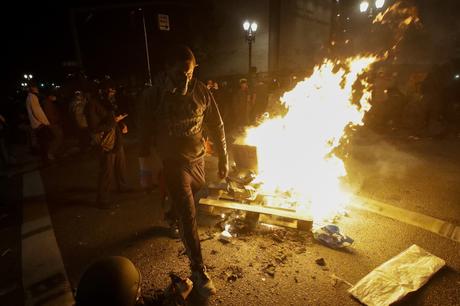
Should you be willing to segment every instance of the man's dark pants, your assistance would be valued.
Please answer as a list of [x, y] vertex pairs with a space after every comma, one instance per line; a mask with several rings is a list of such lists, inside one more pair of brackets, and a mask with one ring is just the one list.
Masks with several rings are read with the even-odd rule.
[[122, 191], [127, 188], [126, 179], [126, 165], [124, 147], [121, 145], [108, 152], [105, 151], [101, 152], [98, 188], [98, 203], [110, 203], [110, 192], [114, 180], [119, 191]]
[[51, 132], [49, 127], [44, 125], [42, 125], [36, 129], [34, 129], [35, 135], [36, 135], [39, 148], [40, 156], [43, 162], [47, 162], [48, 160], [48, 152], [50, 137]]
[[195, 203], [193, 195], [205, 185], [204, 159], [200, 159], [192, 163], [182, 163], [175, 161], [163, 161], [164, 170], [169, 196], [171, 196], [173, 213], [178, 219], [179, 223], [180, 234], [190, 260], [192, 270], [198, 270], [203, 268], [203, 262], [200, 243], [197, 228]]

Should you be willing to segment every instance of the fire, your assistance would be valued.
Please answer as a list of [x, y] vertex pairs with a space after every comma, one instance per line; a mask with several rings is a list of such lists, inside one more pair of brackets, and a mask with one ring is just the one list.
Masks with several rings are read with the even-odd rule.
[[[257, 147], [259, 173], [257, 178], [262, 184], [261, 190], [265, 194], [281, 194], [288, 195], [290, 201], [297, 203], [296, 211], [300, 214], [310, 210], [315, 222], [331, 218], [341, 211], [351, 195], [341, 183], [341, 179], [347, 174], [342, 160], [332, 152], [346, 136], [344, 130], [349, 125], [361, 125], [365, 112], [370, 109], [369, 101], [371, 93], [366, 82], [358, 78], [377, 59], [373, 56], [350, 58], [340, 63], [327, 60], [315, 68], [311, 76], [298, 83], [294, 89], [284, 94], [281, 100], [289, 110], [284, 117], [268, 119], [259, 126], [248, 128], [243, 143]], [[359, 81], [364, 88], [363, 94], [358, 101], [352, 101], [354, 83]]]
[[420, 19], [418, 16], [418, 9], [409, 2], [403, 2], [399, 1], [388, 7], [385, 11], [378, 14], [373, 21], [373, 25], [382, 25], [386, 29], [391, 31], [393, 40], [392, 45], [389, 49], [395, 52], [403, 39], [405, 34], [409, 27], [413, 26], [417, 28], [421, 28], [422, 26]]

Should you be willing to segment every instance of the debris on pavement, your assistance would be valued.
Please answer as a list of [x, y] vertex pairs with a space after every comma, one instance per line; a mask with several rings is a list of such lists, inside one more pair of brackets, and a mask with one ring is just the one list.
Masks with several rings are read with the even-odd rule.
[[184, 247], [180, 247], [178, 251], [178, 255], [177, 256], [179, 257], [184, 256], [188, 253], [186, 253], [186, 249]]
[[430, 278], [434, 274], [442, 268], [445, 264], [444, 260], [431, 254], [418, 246], [414, 244], [403, 252], [384, 263], [369, 273], [350, 289], [349, 293], [366, 305], [388, 305], [400, 300], [409, 293], [417, 290], [425, 284]]
[[261, 270], [265, 273], [272, 277], [274, 277], [276, 268], [272, 263], [269, 263]]
[[285, 232], [279, 231], [275, 231], [272, 235], [272, 239], [276, 242], [280, 243], [284, 241]]
[[328, 246], [332, 248], [341, 248], [349, 246], [354, 242], [354, 240], [340, 232], [340, 230], [338, 226], [330, 224], [313, 230], [313, 235], [315, 239]]
[[307, 248], [302, 246], [303, 247], [299, 247], [295, 250], [296, 254], [301, 255], [299, 254], [303, 254], [307, 252]]
[[171, 280], [170, 285], [164, 290], [160, 289], [154, 290], [150, 293], [146, 294], [142, 296], [142, 305], [150, 306], [157, 305], [185, 305], [188, 303], [186, 301], [191, 292], [193, 288], [193, 282], [188, 278], [182, 278], [171, 272], [169, 276]]
[[354, 285], [347, 281], [342, 278], [341, 278], [334, 274], [332, 274], [331, 276], [330, 274], [332, 285], [335, 287], [340, 284], [342, 283], [348, 285], [350, 287], [354, 287], [352, 286]]
[[227, 214], [222, 214], [221, 216], [221, 220], [215, 226], [223, 231], [228, 227], [232, 230], [227, 230], [233, 235], [231, 236], [235, 237], [239, 235], [248, 233], [250, 231], [248, 222], [244, 219], [244, 214], [238, 211], [234, 211], [234, 212]]
[[326, 262], [325, 262], [324, 258], [320, 257], [321, 258], [317, 258], [315, 261], [316, 264], [323, 267], [324, 266], [326, 266]]
[[224, 279], [228, 282], [232, 283], [236, 281], [237, 279], [242, 278], [243, 278], [243, 270], [241, 267], [234, 265], [230, 265], [232, 266], [228, 266], [223, 272], [222, 275]]
[[223, 230], [219, 236], [219, 241], [223, 242], [224, 243], [230, 243], [232, 238], [232, 234], [229, 231], [230, 227], [231, 226], [227, 224], [225, 227], [224, 232]]
[[210, 231], [206, 231], [205, 234], [200, 236], [200, 242], [202, 242], [214, 239], [214, 234], [211, 232]]

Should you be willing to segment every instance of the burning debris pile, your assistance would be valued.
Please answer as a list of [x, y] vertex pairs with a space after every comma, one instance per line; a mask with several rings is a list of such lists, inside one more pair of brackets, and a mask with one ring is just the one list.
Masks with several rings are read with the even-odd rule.
[[[249, 128], [245, 135], [235, 147], [235, 160], [237, 166], [227, 180], [226, 184], [212, 187], [211, 198], [215, 200], [205, 199], [199, 203], [242, 210], [248, 212], [272, 215], [287, 219], [297, 220], [297, 227], [306, 221], [320, 222], [334, 217], [342, 211], [349, 198], [349, 194], [340, 180], [347, 174], [342, 160], [335, 155], [334, 150], [339, 144], [347, 139], [345, 132], [362, 123], [363, 116], [369, 108], [370, 92], [365, 78], [361, 77], [377, 59], [371, 56], [352, 58], [340, 61], [327, 60], [315, 68], [311, 76], [298, 83], [292, 91], [285, 93], [281, 100], [288, 111], [284, 117], [269, 118], [256, 127]], [[355, 87], [357, 83], [362, 89], [361, 95], [357, 95]]]
[[[259, 169], [257, 180], [263, 193], [268, 194], [288, 195], [290, 200], [296, 203], [296, 213], [309, 212], [316, 222], [331, 218], [341, 211], [348, 200], [349, 194], [342, 186], [341, 179], [346, 173], [343, 161], [334, 154], [334, 150], [342, 141], [346, 141], [345, 128], [361, 125], [364, 114], [370, 107], [369, 101], [371, 93], [364, 78], [360, 78], [377, 58], [370, 56], [352, 58], [335, 62], [328, 59], [315, 68], [311, 76], [298, 83], [293, 90], [284, 94], [281, 100], [288, 109], [288, 113], [283, 117], [269, 119], [257, 127], [249, 128], [243, 143], [257, 147], [257, 157]], [[360, 97], [356, 98], [355, 87], [358, 83], [363, 89]]]

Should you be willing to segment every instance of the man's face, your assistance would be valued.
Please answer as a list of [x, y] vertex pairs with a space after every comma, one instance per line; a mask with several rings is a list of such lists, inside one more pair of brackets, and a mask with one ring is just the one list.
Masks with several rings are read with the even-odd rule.
[[48, 96], [48, 99], [53, 102], [54, 102], [58, 99], [57, 98], [55, 95], [52, 95]]
[[242, 82], [241, 84], [240, 82], [240, 89], [244, 91], [248, 90], [248, 84], [246, 82]]
[[112, 88], [108, 88], [107, 93], [107, 95], [109, 99], [114, 97], [116, 94], [116, 89]]
[[35, 94], [38, 94], [39, 92], [38, 87], [36, 86], [31, 86], [30, 89], [31, 92]]
[[189, 83], [193, 76], [194, 68], [195, 70], [195, 65], [193, 61], [189, 60], [183, 62], [179, 62], [167, 68], [167, 73], [172, 82], [176, 92], [184, 96], [187, 92]]

